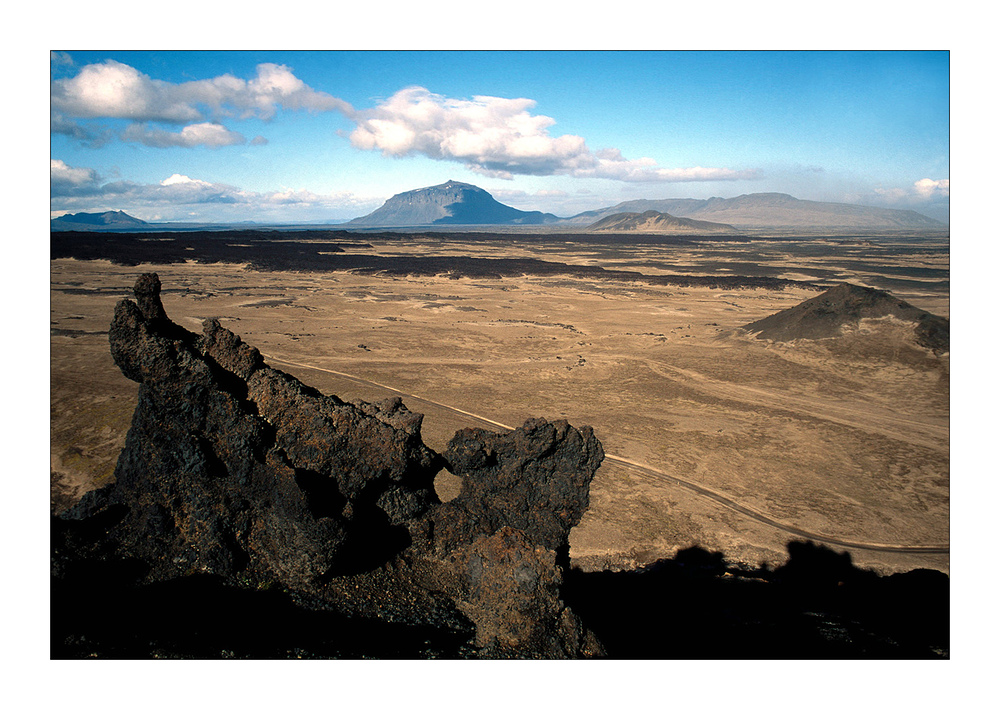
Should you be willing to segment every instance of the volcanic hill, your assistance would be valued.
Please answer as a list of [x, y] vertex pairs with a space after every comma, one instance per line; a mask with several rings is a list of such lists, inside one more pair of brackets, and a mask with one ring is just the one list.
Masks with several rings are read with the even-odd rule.
[[790, 308], [744, 326], [745, 330], [757, 334], [757, 338], [783, 342], [799, 339], [814, 340], [839, 336], [844, 326], [856, 326], [864, 319], [879, 319], [891, 317], [900, 321], [916, 323], [915, 333], [918, 344], [939, 353], [948, 352], [950, 327], [947, 319], [917, 308], [883, 290], [843, 283], [817, 296]]
[[443, 184], [400, 193], [387, 200], [384, 205], [368, 215], [351, 220], [345, 226], [352, 227], [385, 226], [468, 225], [534, 225], [558, 222], [558, 218], [554, 215], [537, 211], [528, 212], [507, 206], [495, 200], [487, 191], [470, 184], [450, 180]]
[[726, 224], [675, 217], [669, 214], [651, 210], [642, 213], [628, 212], [610, 215], [590, 225], [589, 229], [594, 231], [609, 232], [687, 233], [724, 232], [731, 233], [737, 231], [733, 226]]
[[93, 229], [130, 229], [148, 226], [147, 222], [131, 216], [122, 211], [108, 211], [99, 213], [85, 213], [67, 214], [51, 220], [51, 230], [70, 230], [85, 231]]

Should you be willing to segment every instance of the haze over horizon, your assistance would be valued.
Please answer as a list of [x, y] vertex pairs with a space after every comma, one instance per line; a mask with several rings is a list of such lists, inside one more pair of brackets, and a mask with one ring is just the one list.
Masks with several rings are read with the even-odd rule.
[[568, 216], [634, 199], [733, 197], [754, 192], [784, 192], [803, 199], [910, 209], [947, 223], [949, 194], [949, 52], [703, 52], [437, 52], [332, 51], [316, 52], [55, 52], [51, 54], [51, 215], [120, 210], [145, 221], [295, 222], [349, 219], [370, 213], [394, 194], [451, 180], [476, 184], [508, 206]]

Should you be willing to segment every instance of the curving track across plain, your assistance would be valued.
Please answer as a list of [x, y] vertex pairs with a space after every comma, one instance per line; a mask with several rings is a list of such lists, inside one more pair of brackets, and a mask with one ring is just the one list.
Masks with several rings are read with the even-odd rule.
[[[718, 492], [643, 464], [607, 453], [604, 459], [650, 480], [678, 485], [727, 508], [766, 525], [812, 541], [843, 547], [889, 553], [914, 554], [949, 554], [950, 546], [930, 545], [899, 545], [847, 540], [804, 530], [779, 521], [729, 498]], [[406, 392], [393, 387], [334, 370], [265, 354], [267, 359], [275, 363], [324, 372], [353, 382], [385, 390], [394, 394], [406, 397], [420, 403], [506, 430], [513, 430], [513, 427], [455, 407]]]

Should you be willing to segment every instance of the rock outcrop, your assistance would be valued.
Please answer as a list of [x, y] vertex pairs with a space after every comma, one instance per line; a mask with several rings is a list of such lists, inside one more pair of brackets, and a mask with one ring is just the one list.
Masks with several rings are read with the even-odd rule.
[[[422, 415], [410, 412], [398, 397], [375, 403], [347, 402], [319, 392], [265, 363], [261, 354], [215, 320], [206, 321], [199, 336], [169, 321], [160, 302], [158, 276], [146, 273], [135, 284], [135, 299], [118, 302], [109, 335], [113, 359], [127, 377], [140, 383], [138, 402], [112, 485], [90, 493], [54, 524], [53, 563], [57, 578], [68, 566], [125, 559], [145, 585], [203, 574], [241, 588], [281, 588], [300, 606], [407, 626], [425, 626], [468, 633], [473, 640], [468, 654], [485, 657], [569, 658], [601, 655], [600, 644], [566, 605], [559, 592], [568, 567], [568, 535], [588, 506], [589, 485], [604, 456], [593, 430], [535, 418], [507, 435], [468, 429], [458, 432], [443, 455], [428, 448], [421, 439]], [[444, 468], [464, 479], [460, 496], [443, 504], [433, 489], [434, 476]]]

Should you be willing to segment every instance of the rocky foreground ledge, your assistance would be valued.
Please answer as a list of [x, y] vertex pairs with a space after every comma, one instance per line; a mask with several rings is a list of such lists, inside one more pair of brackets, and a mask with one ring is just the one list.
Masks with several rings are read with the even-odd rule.
[[[135, 299], [118, 302], [109, 334], [112, 355], [125, 376], [140, 383], [138, 402], [112, 485], [87, 494], [74, 508], [53, 521], [53, 581], [109, 574], [131, 579], [132, 588], [198, 579], [245, 591], [278, 590], [299, 609], [334, 612], [342, 617], [401, 631], [384, 636], [390, 645], [416, 628], [458, 639], [453, 655], [490, 658], [573, 658], [602, 656], [603, 647], [565, 602], [561, 590], [569, 568], [569, 533], [588, 507], [590, 483], [605, 454], [590, 427], [574, 428], [564, 421], [529, 420], [517, 430], [502, 435], [474, 428], [458, 431], [443, 454], [429, 449], [420, 438], [422, 415], [408, 411], [398, 397], [377, 403], [347, 402], [319, 392], [265, 363], [259, 351], [211, 319], [198, 336], [170, 321], [162, 308], [158, 275], [144, 273], [134, 285]], [[461, 494], [443, 503], [433, 489], [434, 476], [444, 468], [463, 479]], [[247, 619], [248, 624], [267, 625], [268, 619]]]

